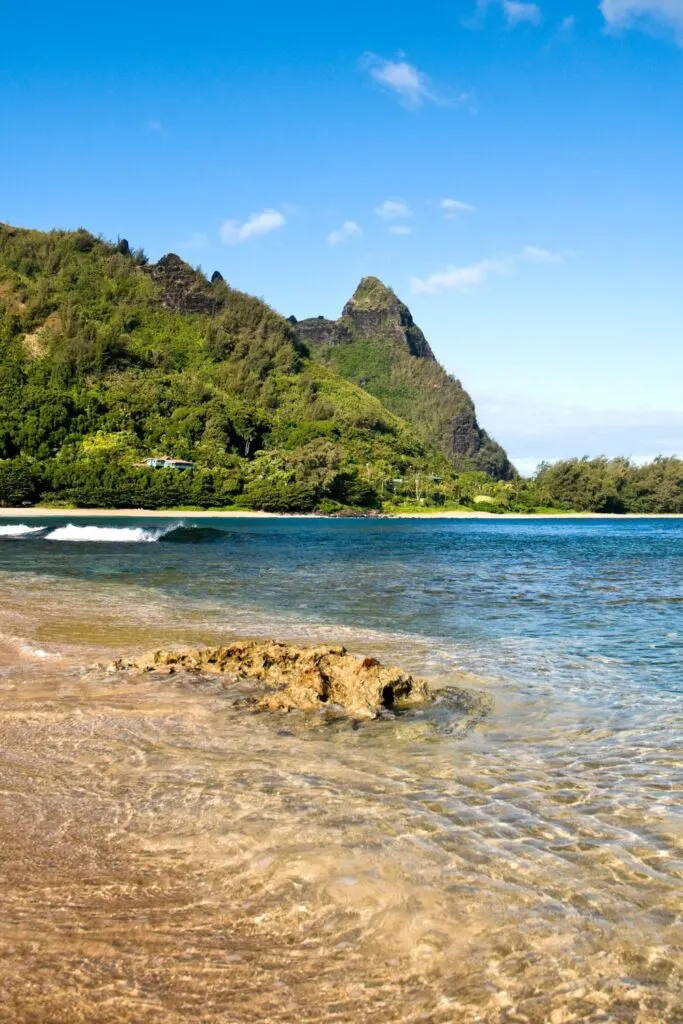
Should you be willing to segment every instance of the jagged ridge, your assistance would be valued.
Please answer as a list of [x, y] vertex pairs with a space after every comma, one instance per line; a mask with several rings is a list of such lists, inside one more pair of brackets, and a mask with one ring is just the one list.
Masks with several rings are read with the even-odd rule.
[[319, 317], [300, 321], [295, 325], [299, 338], [306, 343], [315, 357], [380, 399], [386, 407], [414, 425], [426, 439], [443, 451], [457, 469], [480, 469], [499, 479], [509, 480], [516, 474], [503, 448], [479, 426], [473, 401], [456, 378], [448, 374], [437, 361], [423, 333], [415, 323], [409, 309], [392, 290], [375, 277], [365, 277], [343, 309], [340, 320], [332, 321]]

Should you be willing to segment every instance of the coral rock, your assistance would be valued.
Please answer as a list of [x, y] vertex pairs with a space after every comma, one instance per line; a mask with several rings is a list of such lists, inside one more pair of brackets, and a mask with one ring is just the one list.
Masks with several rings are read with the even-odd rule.
[[110, 666], [111, 671], [156, 672], [170, 675], [181, 672], [222, 675], [239, 679], [251, 679], [274, 689], [258, 698], [257, 709], [266, 711], [319, 710], [326, 705], [340, 707], [353, 718], [374, 718], [384, 709], [398, 709], [430, 701], [431, 694], [427, 683], [393, 667], [383, 666], [375, 657], [357, 658], [340, 646], [301, 647], [274, 642], [239, 641], [223, 647], [181, 650], [159, 650], [132, 660], [119, 659]]

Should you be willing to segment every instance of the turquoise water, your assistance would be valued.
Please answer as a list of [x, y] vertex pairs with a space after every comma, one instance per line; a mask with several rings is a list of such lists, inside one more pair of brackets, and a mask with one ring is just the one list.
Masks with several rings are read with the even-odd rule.
[[[186, 1020], [191, 992], [217, 1000], [205, 1021], [327, 1020], [536, 1022], [617, 1021], [640, 1024], [680, 1024], [683, 1013], [683, 520], [497, 520], [153, 519], [82, 517], [69, 520], [0, 520], [0, 679], [6, 750], [17, 750], [17, 794], [28, 778], [26, 751], [37, 750], [42, 772], [35, 790], [35, 821], [62, 817], [71, 845], [97, 861], [98, 823], [106, 807], [108, 844], [120, 842], [127, 871], [151, 871], [170, 921], [188, 915], [160, 952], [149, 912], [137, 904], [120, 912], [119, 947], [127, 970], [144, 978], [161, 1007], [156, 1017], [147, 988], [126, 996], [109, 1020]], [[401, 663], [438, 683], [464, 686], [483, 697], [487, 713], [468, 723], [448, 722], [449, 707], [348, 730], [297, 717], [246, 719], [214, 695], [115, 680], [90, 669], [95, 660], [172, 643], [204, 643], [235, 635], [346, 643], [351, 649]], [[66, 927], [52, 887], [40, 920], [53, 920], [55, 947], [40, 947], [37, 963], [55, 979], [38, 1008], [55, 1014], [77, 971], [110, 978], [92, 952], [57, 960]], [[73, 898], [81, 928], [105, 941], [106, 927], [90, 907], [92, 872]], [[230, 964], [217, 955], [225, 930], [236, 929]], [[85, 1007], [95, 1020], [103, 1009], [94, 994]], [[201, 983], [209, 956], [216, 979]], [[210, 957], [197, 935], [212, 935]], [[128, 948], [132, 927], [141, 962]], [[79, 876], [69, 856], [68, 886]], [[202, 891], [196, 906], [183, 886]], [[75, 822], [91, 822], [82, 836]]]
[[55, 520], [29, 521], [32, 532], [10, 542], [0, 520], [0, 569], [1, 573], [99, 582], [112, 587], [130, 583], [214, 614], [226, 611], [284, 629], [327, 626], [382, 633], [408, 643], [410, 638], [432, 641], [470, 670], [501, 674], [529, 686], [564, 686], [597, 703], [619, 695], [680, 694], [683, 690], [683, 522], [675, 520], [539, 521], [442, 520], [430, 521], [225, 520], [178, 521], [81, 519], [71, 530]]

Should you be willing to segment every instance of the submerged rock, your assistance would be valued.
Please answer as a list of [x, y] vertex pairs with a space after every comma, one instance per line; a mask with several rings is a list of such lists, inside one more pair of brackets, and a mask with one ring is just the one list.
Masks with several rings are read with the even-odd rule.
[[[181, 672], [203, 675], [217, 674], [238, 679], [251, 679], [274, 689], [256, 699], [256, 709], [265, 711], [319, 710], [326, 705], [338, 706], [353, 718], [376, 718], [383, 709], [401, 709], [430, 701], [432, 697], [428, 683], [392, 666], [384, 666], [375, 658], [353, 656], [342, 646], [302, 647], [274, 642], [238, 641], [226, 646], [177, 650], [158, 650], [131, 660], [119, 659], [109, 666], [111, 671], [153, 672], [171, 675]], [[230, 686], [227, 678], [223, 686]]]

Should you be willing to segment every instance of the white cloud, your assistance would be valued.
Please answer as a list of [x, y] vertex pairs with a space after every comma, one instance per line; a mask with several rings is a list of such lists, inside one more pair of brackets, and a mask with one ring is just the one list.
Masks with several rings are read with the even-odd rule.
[[200, 249], [208, 247], [209, 241], [207, 235], [201, 232], [193, 232], [188, 239], [180, 244], [180, 248], [185, 249]]
[[257, 236], [267, 234], [286, 225], [286, 219], [282, 213], [273, 209], [266, 209], [259, 213], [252, 213], [246, 221], [242, 223], [232, 220], [223, 222], [220, 229], [220, 237], [223, 243], [230, 245], [237, 244]]
[[528, 2], [519, 2], [519, 0], [503, 0], [502, 7], [507, 22], [510, 27], [514, 27], [520, 24], [530, 24], [536, 26], [540, 24], [542, 16], [540, 8], [536, 3]]
[[429, 77], [413, 65], [402, 59], [391, 61], [369, 52], [361, 59], [361, 66], [365, 68], [373, 79], [385, 87], [395, 92], [406, 106], [417, 107], [425, 100], [435, 102], [435, 97], [431, 85]]
[[385, 200], [382, 204], [375, 209], [375, 213], [382, 218], [386, 220], [390, 220], [412, 216], [412, 212], [404, 201], [400, 200]]
[[674, 30], [678, 43], [683, 46], [683, 0], [601, 0], [600, 9], [608, 25], [613, 28], [624, 28], [644, 26], [657, 23], [666, 25]]
[[411, 278], [411, 289], [416, 294], [438, 294], [447, 290], [466, 292], [482, 285], [490, 275], [503, 275], [511, 273], [514, 267], [514, 263], [511, 258], [483, 260], [469, 266], [455, 267], [431, 274], [425, 279]]
[[328, 245], [335, 246], [349, 239], [362, 237], [363, 232], [361, 228], [355, 221], [347, 220], [342, 225], [340, 229], [331, 232], [327, 237]]
[[562, 36], [566, 37], [572, 34], [576, 24], [576, 19], [574, 15], [570, 15], [563, 18], [560, 23], [558, 29], [558, 34]]
[[439, 94], [428, 75], [407, 61], [401, 53], [396, 60], [386, 59], [369, 51], [359, 60], [359, 66], [368, 73], [377, 82], [385, 88], [395, 93], [403, 105], [409, 108], [418, 108], [424, 101], [442, 105], [450, 105], [454, 102], [460, 105], [468, 105], [471, 101], [471, 93], [464, 92], [454, 101]]
[[532, 246], [528, 246], [516, 254], [483, 260], [468, 266], [454, 267], [433, 273], [426, 278], [411, 278], [411, 289], [416, 294], [439, 294], [444, 291], [452, 290], [462, 292], [468, 292], [483, 285], [490, 276], [508, 276], [514, 273], [519, 265], [525, 263], [561, 263], [565, 259], [562, 255]]
[[147, 123], [147, 128], [150, 133], [162, 135], [166, 135], [166, 130], [164, 126], [160, 121], [156, 120], [149, 120]]
[[412, 233], [412, 228], [408, 225], [394, 225], [389, 228], [390, 232], [396, 235], [404, 236], [408, 235]]
[[466, 212], [475, 212], [476, 208], [471, 204], [450, 198], [442, 198], [439, 205], [444, 212], [445, 216], [450, 219], [454, 219], [459, 213]]

